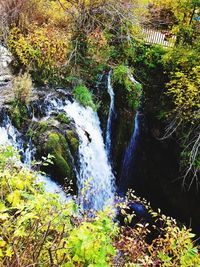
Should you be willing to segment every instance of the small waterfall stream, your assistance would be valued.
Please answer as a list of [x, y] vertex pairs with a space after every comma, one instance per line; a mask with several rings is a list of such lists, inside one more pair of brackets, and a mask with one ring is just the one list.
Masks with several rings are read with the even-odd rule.
[[107, 122], [106, 137], [106, 149], [108, 156], [108, 157], [111, 162], [111, 157], [112, 139], [112, 120], [115, 112], [114, 109], [114, 98], [115, 96], [111, 81], [111, 79], [112, 71], [110, 71], [108, 75], [108, 83], [107, 85], [108, 89], [108, 93], [110, 96], [110, 104], [108, 118]]
[[[141, 112], [137, 111], [135, 117], [134, 126], [134, 130], [128, 147], [126, 150], [124, 157], [122, 166], [121, 177], [120, 176], [121, 183], [126, 183], [126, 181], [131, 175], [132, 177], [132, 171], [135, 166], [134, 165], [134, 160], [137, 144], [137, 139], [139, 135], [140, 132], [139, 127], [139, 119], [140, 113]], [[134, 83], [135, 84], [139, 84], [139, 83], [130, 72], [129, 77], [130, 81]]]
[[[18, 150], [21, 155], [21, 159], [23, 164], [30, 169], [31, 169], [31, 165], [33, 158], [34, 160], [35, 149], [30, 139], [27, 144], [23, 139], [23, 137], [18, 131], [12, 124], [11, 121], [7, 115], [6, 115], [3, 121], [2, 126], [0, 126], [0, 146], [3, 145], [7, 145], [12, 146], [16, 149]], [[66, 201], [67, 199], [65, 193], [64, 193], [59, 185], [50, 179], [50, 177], [39, 174], [38, 175], [38, 179], [37, 177], [38, 182], [43, 182], [45, 191], [51, 193], [58, 193], [62, 201]], [[26, 143], [26, 149], [24, 148]]]
[[10, 119], [6, 114], [3, 120], [2, 125], [0, 128], [0, 145], [4, 145], [5, 144], [11, 145], [21, 153], [23, 154], [24, 152], [22, 137], [20, 133], [17, 130], [12, 124]]
[[139, 112], [137, 111], [135, 118], [134, 129], [134, 131], [129, 145], [127, 149], [126, 150], [124, 157], [122, 168], [121, 180], [124, 181], [130, 174], [131, 163], [133, 162], [136, 148], [136, 144], [137, 138], [139, 135], [139, 119], [138, 121], [139, 116]]

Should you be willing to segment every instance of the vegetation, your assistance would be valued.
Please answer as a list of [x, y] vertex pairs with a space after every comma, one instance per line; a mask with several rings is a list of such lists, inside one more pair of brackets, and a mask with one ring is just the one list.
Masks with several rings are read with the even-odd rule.
[[130, 58], [133, 65], [137, 76], [145, 86], [143, 88], [145, 100], [145, 107], [149, 113], [150, 111], [159, 118], [167, 125], [163, 139], [176, 135], [181, 148], [180, 174], [182, 181], [182, 185], [189, 190], [194, 183], [198, 189], [199, 183], [198, 174], [199, 176], [199, 113], [199, 61], [200, 57], [199, 44], [199, 22], [198, 20], [200, 12], [200, 2], [191, 0], [163, 1], [151, 0], [149, 3], [149, 9], [148, 20], [145, 21], [145, 25], [159, 30], [165, 34], [171, 35], [176, 34], [176, 45], [171, 49], [164, 48], [158, 45], [147, 46], [141, 43], [136, 42], [134, 45], [134, 57]]
[[70, 120], [64, 113], [58, 113], [56, 116], [56, 118], [59, 122], [67, 124], [71, 121]]
[[128, 108], [129, 107], [134, 111], [139, 107], [141, 95], [142, 93], [142, 86], [137, 81], [133, 82], [131, 79], [132, 76], [133, 78], [131, 71], [128, 67], [123, 65], [118, 65], [120, 66], [115, 67], [113, 71], [113, 81], [114, 83], [118, 83], [119, 85], [124, 87], [126, 91], [126, 100], [128, 104]]
[[[19, 155], [10, 147], [0, 147], [0, 172], [1, 178], [0, 182], [1, 188], [0, 221], [1, 221], [0, 232], [0, 250], [1, 266], [23, 266], [32, 265], [47, 266], [51, 265], [64, 266], [128, 266], [131, 264], [142, 264], [148, 266], [152, 264], [156, 266], [199, 266], [200, 260], [198, 253], [198, 248], [193, 246], [191, 239], [194, 235], [184, 227], [179, 229], [175, 221], [163, 215], [150, 211], [157, 222], [159, 233], [150, 245], [145, 241], [149, 233], [148, 224], [135, 224], [132, 228], [127, 226], [121, 227], [113, 222], [113, 217], [112, 213], [109, 209], [98, 213], [92, 218], [81, 212], [73, 199], [66, 201], [59, 199], [59, 195], [52, 194], [45, 192], [42, 183], [37, 183], [37, 174], [29, 170], [19, 162]], [[134, 201], [139, 200], [131, 193], [129, 197]], [[125, 204], [121, 204], [126, 214], [127, 208]], [[127, 221], [130, 220], [130, 213], [127, 211]], [[134, 212], [131, 217], [135, 217]]]
[[[200, 140], [200, 95], [199, 91], [200, 77], [200, 21], [200, 0], [118, 0], [53, 0], [0, 0], [0, 40], [11, 52], [13, 56], [12, 68], [16, 76], [13, 80], [14, 97], [10, 113], [13, 124], [23, 132], [24, 124], [29, 127], [28, 135], [37, 145], [38, 154], [51, 154], [54, 165], [48, 167], [55, 171], [60, 183], [64, 184], [65, 178], [72, 180], [74, 176], [74, 169], [70, 166], [71, 156], [75, 158], [78, 150], [78, 139], [75, 133], [69, 126], [70, 120], [64, 113], [54, 114], [52, 123], [48, 121], [31, 122], [28, 113], [33, 84], [54, 88], [60, 86], [67, 88], [75, 100], [85, 107], [90, 107], [96, 112], [99, 106], [96, 100], [103, 101], [94, 94], [98, 76], [112, 70], [112, 83], [115, 93], [116, 123], [119, 130], [116, 135], [116, 146], [113, 150], [124, 154], [125, 146], [129, 141], [129, 134], [133, 121], [133, 115], [142, 102], [144, 113], [158, 119], [161, 131], [156, 136], [159, 142], [172, 137], [178, 142], [180, 148], [179, 177], [183, 186], [189, 191], [194, 184], [199, 190], [200, 156], [199, 148]], [[82, 211], [74, 197], [63, 202], [58, 195], [45, 192], [43, 185], [37, 182], [38, 173], [28, 169], [21, 163], [19, 154], [10, 147], [0, 147], [0, 266], [91, 266], [169, 266], [196, 267], [200, 266], [199, 247], [195, 246], [194, 237], [190, 230], [173, 219], [151, 209], [150, 205], [130, 193], [125, 202], [119, 201], [116, 208], [121, 216], [125, 218], [121, 225], [116, 223], [110, 207], [91, 216], [91, 212]], [[165, 39], [176, 36], [175, 46], [169, 48], [145, 43], [141, 27], [150, 27], [165, 35]], [[148, 211], [149, 218], [141, 221], [127, 205], [130, 201], [143, 204]], [[107, 120], [108, 107], [102, 103], [104, 116]], [[162, 132], [163, 124], [167, 128]]]
[[1, 213], [0, 218], [1, 222], [0, 233], [1, 231], [0, 248], [1, 266], [25, 266], [29, 264], [47, 266], [52, 265], [65, 266], [90, 265], [99, 266], [98, 263], [107, 265], [110, 260], [110, 256], [114, 254], [111, 238], [116, 231], [112, 221], [106, 214], [100, 214], [92, 221], [88, 221], [84, 218], [78, 217], [76, 204], [73, 200], [65, 202], [59, 201], [59, 196], [51, 194], [45, 193], [42, 184], [36, 183], [36, 175], [20, 165], [18, 161], [20, 157], [9, 147], [7, 148], [1, 148], [0, 160], [1, 180]]
[[87, 88], [87, 87], [83, 85], [80, 85], [73, 89], [74, 98], [81, 103], [84, 107], [89, 106], [93, 109], [95, 110], [96, 108], [94, 103], [93, 102], [92, 96], [90, 92]]
[[[137, 32], [136, 22], [141, 14], [145, 13], [142, 2], [138, 5], [139, 1], [127, 1], [127, 3], [120, 1], [117, 2], [112, 0], [106, 1], [78, 1], [59, 0], [55, 1], [33, 0], [26, 2], [19, 0], [16, 1], [10, 0], [3, 4], [2, 19], [2, 38], [4, 38], [15, 57], [15, 63], [16, 67], [30, 70], [35, 80], [44, 83], [52, 83], [54, 84], [67, 83], [67, 77], [79, 77], [90, 83], [95, 82], [96, 75], [107, 65], [111, 63], [116, 57], [122, 60], [126, 60], [128, 51], [131, 49], [128, 37]], [[8, 29], [8, 33], [4, 34], [6, 29]], [[19, 16], [14, 15], [17, 11]]]
[[15, 100], [20, 102], [22, 104], [28, 105], [28, 103], [29, 103], [32, 90], [33, 84], [32, 86], [32, 81], [31, 77], [28, 73], [24, 73], [26, 74], [20, 75], [14, 78], [13, 83], [13, 88], [15, 96]]

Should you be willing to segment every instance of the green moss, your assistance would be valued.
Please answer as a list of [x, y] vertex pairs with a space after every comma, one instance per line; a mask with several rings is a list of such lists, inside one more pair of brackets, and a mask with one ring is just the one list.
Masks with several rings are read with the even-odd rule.
[[71, 171], [70, 167], [64, 158], [60, 154], [56, 153], [54, 153], [54, 158], [55, 156], [54, 160], [55, 168], [56, 166], [59, 175], [64, 178], [67, 177], [69, 178], [71, 173]]
[[66, 115], [67, 114], [62, 113], [58, 113], [60, 114], [57, 114], [55, 118], [56, 118], [56, 121], [57, 119], [60, 123], [69, 124], [70, 120]]
[[37, 141], [38, 137], [39, 139], [40, 137], [44, 132], [48, 130], [49, 126], [49, 123], [46, 121], [42, 121], [38, 123], [36, 129], [34, 131], [33, 137], [33, 141]]
[[122, 65], [120, 65], [116, 66], [113, 70], [113, 81], [118, 83], [122, 85], [124, 85], [124, 83], [127, 77], [129, 70], [130, 69], [126, 66]]
[[46, 144], [45, 147], [46, 152], [49, 153], [54, 156], [54, 164], [53, 168], [57, 169], [56, 170], [57, 175], [61, 178], [65, 178], [66, 177], [71, 178], [73, 174], [73, 171], [69, 164], [70, 157], [69, 156], [69, 150], [66, 139], [59, 133], [55, 132], [53, 132], [48, 135], [48, 139]]
[[11, 114], [12, 121], [14, 125], [16, 128], [20, 128], [21, 122], [21, 118], [20, 114], [19, 107], [16, 105], [12, 111], [12, 116]]
[[76, 87], [73, 92], [74, 96], [75, 99], [79, 102], [85, 107], [89, 106], [93, 109], [96, 110], [96, 107], [93, 101], [92, 96], [92, 95], [88, 89], [85, 85], [80, 85]]
[[15, 102], [13, 102], [12, 107], [13, 105], [12, 109], [12, 113], [10, 115], [13, 123], [16, 128], [19, 129], [26, 123], [29, 119], [28, 111], [26, 105], [21, 103]]
[[69, 142], [70, 147], [72, 151], [72, 154], [75, 155], [76, 155], [76, 154], [78, 150], [79, 145], [79, 141], [78, 138], [77, 138], [72, 130], [70, 130], [66, 132], [68, 142]]
[[133, 111], [135, 111], [139, 106], [142, 91], [142, 87], [141, 84], [132, 82], [130, 78], [131, 71], [128, 66], [120, 65], [113, 69], [113, 76], [112, 80], [114, 84], [117, 84], [116, 88], [117, 87], [123, 89], [122, 93], [126, 102], [128, 107]]
[[[60, 139], [60, 138], [58, 133], [50, 133], [48, 137], [48, 146], [49, 148], [54, 150], [56, 145], [57, 145]], [[60, 149], [60, 146], [59, 147]]]
[[32, 138], [34, 134], [34, 132], [32, 128], [30, 127], [27, 132], [26, 135], [30, 138]]

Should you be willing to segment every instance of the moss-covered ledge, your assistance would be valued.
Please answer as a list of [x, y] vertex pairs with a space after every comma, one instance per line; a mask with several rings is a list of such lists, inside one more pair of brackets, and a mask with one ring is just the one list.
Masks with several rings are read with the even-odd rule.
[[128, 66], [122, 65], [118, 65], [113, 70], [112, 81], [113, 89], [115, 93], [115, 104], [116, 118], [113, 123], [113, 129], [114, 127], [113, 136], [113, 162], [116, 172], [120, 175], [120, 171], [123, 156], [128, 145], [130, 141], [134, 128], [134, 121], [136, 112], [139, 106], [142, 93], [142, 87], [139, 83], [132, 81], [135, 79], [131, 79], [132, 71]]
[[33, 142], [36, 148], [36, 156], [39, 160], [42, 156], [46, 156], [50, 153], [53, 157], [53, 164], [46, 167], [44, 167], [44, 171], [61, 184], [68, 185], [69, 182], [73, 184], [74, 191], [76, 191], [76, 178], [74, 169], [77, 164], [78, 152], [79, 141], [74, 128], [71, 123], [69, 119], [66, 115], [62, 113], [51, 115], [53, 116], [47, 120], [37, 121], [33, 122], [28, 132], [31, 133]]

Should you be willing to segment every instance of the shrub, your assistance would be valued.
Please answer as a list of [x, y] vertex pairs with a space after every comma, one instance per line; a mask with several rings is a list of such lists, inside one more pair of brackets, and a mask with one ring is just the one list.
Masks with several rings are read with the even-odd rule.
[[200, 105], [200, 96], [199, 92], [200, 76], [200, 66], [196, 66], [198, 67], [193, 67], [189, 72], [177, 71], [172, 75], [171, 80], [167, 85], [167, 90], [168, 88], [167, 94], [171, 96], [174, 104], [174, 109], [170, 112], [178, 116], [181, 121], [187, 122], [189, 121], [194, 124], [200, 117], [199, 113]]
[[110, 217], [108, 212], [102, 212], [96, 215], [94, 219], [89, 218], [78, 215], [76, 203], [72, 199], [65, 202], [61, 201], [58, 195], [45, 193], [42, 183], [36, 183], [37, 174], [29, 170], [20, 163], [18, 154], [10, 147], [4, 148], [0, 147], [0, 173], [1, 177], [0, 182], [1, 189], [0, 194], [1, 199], [0, 208], [0, 258], [1, 266], [26, 266], [30, 265], [47, 266], [81, 266], [85, 264], [93, 266], [108, 266], [115, 251], [112, 245], [112, 239], [116, 232], [116, 226]]
[[[115, 247], [121, 252], [121, 256], [118, 260], [118, 266], [164, 266], [168, 267], [177, 266], [187, 267], [194, 266], [199, 266], [200, 262], [199, 247], [195, 247], [192, 241], [195, 235], [191, 233], [191, 229], [188, 229], [184, 226], [176, 222], [176, 220], [161, 213], [160, 208], [157, 212], [153, 211], [150, 205], [147, 201], [135, 196], [134, 192], [128, 191], [127, 198], [125, 203], [120, 203], [122, 213], [125, 217], [126, 226], [120, 228], [120, 232], [116, 238]], [[142, 219], [138, 222], [136, 215], [133, 211], [132, 215], [130, 209], [127, 205], [129, 201], [138, 203], [142, 203], [144, 207], [148, 210], [148, 214], [150, 223], [145, 222]], [[136, 223], [133, 223], [135, 219]], [[132, 227], [128, 226], [132, 224]]]
[[45, 26], [40, 29], [37, 25], [33, 25], [29, 27], [28, 34], [23, 33], [19, 28], [15, 27], [10, 31], [8, 42], [9, 47], [12, 52], [16, 58], [15, 65], [18, 67], [22, 67], [30, 70], [36, 80], [43, 83], [57, 83], [59, 79], [65, 79], [62, 77], [62, 67], [66, 60], [68, 49], [69, 44], [65, 33], [61, 30], [59, 30], [50, 26]]
[[31, 94], [32, 92], [32, 81], [31, 77], [28, 73], [24, 73], [24, 74], [19, 75], [14, 78], [13, 81], [13, 87], [15, 98], [15, 100], [20, 102], [21, 103], [26, 105], [29, 103]]
[[[96, 267], [113, 266], [135, 266], [139, 265], [148, 266], [180, 266], [187, 267], [200, 265], [200, 258], [198, 254], [198, 247], [195, 248], [191, 240], [194, 236], [190, 231], [184, 227], [180, 228], [174, 219], [165, 216], [160, 213], [153, 212], [147, 202], [143, 201], [130, 192], [129, 197], [125, 203], [120, 203], [121, 209], [129, 210], [126, 204], [128, 200], [143, 203], [149, 211], [156, 222], [154, 227], [158, 234], [150, 244], [145, 241], [150, 231], [148, 223], [142, 223], [132, 224], [132, 227], [128, 226], [120, 227], [113, 222], [113, 216], [111, 210], [105, 210], [97, 213], [89, 217], [87, 213], [82, 214], [72, 198], [66, 201], [60, 200], [58, 195], [45, 192], [42, 183], [37, 183], [37, 173], [29, 170], [19, 162], [19, 155], [10, 147], [0, 147], [0, 200], [0, 258], [1, 266], [26, 266], [30, 265], [45, 266], [92, 266]], [[127, 212], [126, 218], [126, 222], [129, 223], [136, 217], [134, 213]]]

